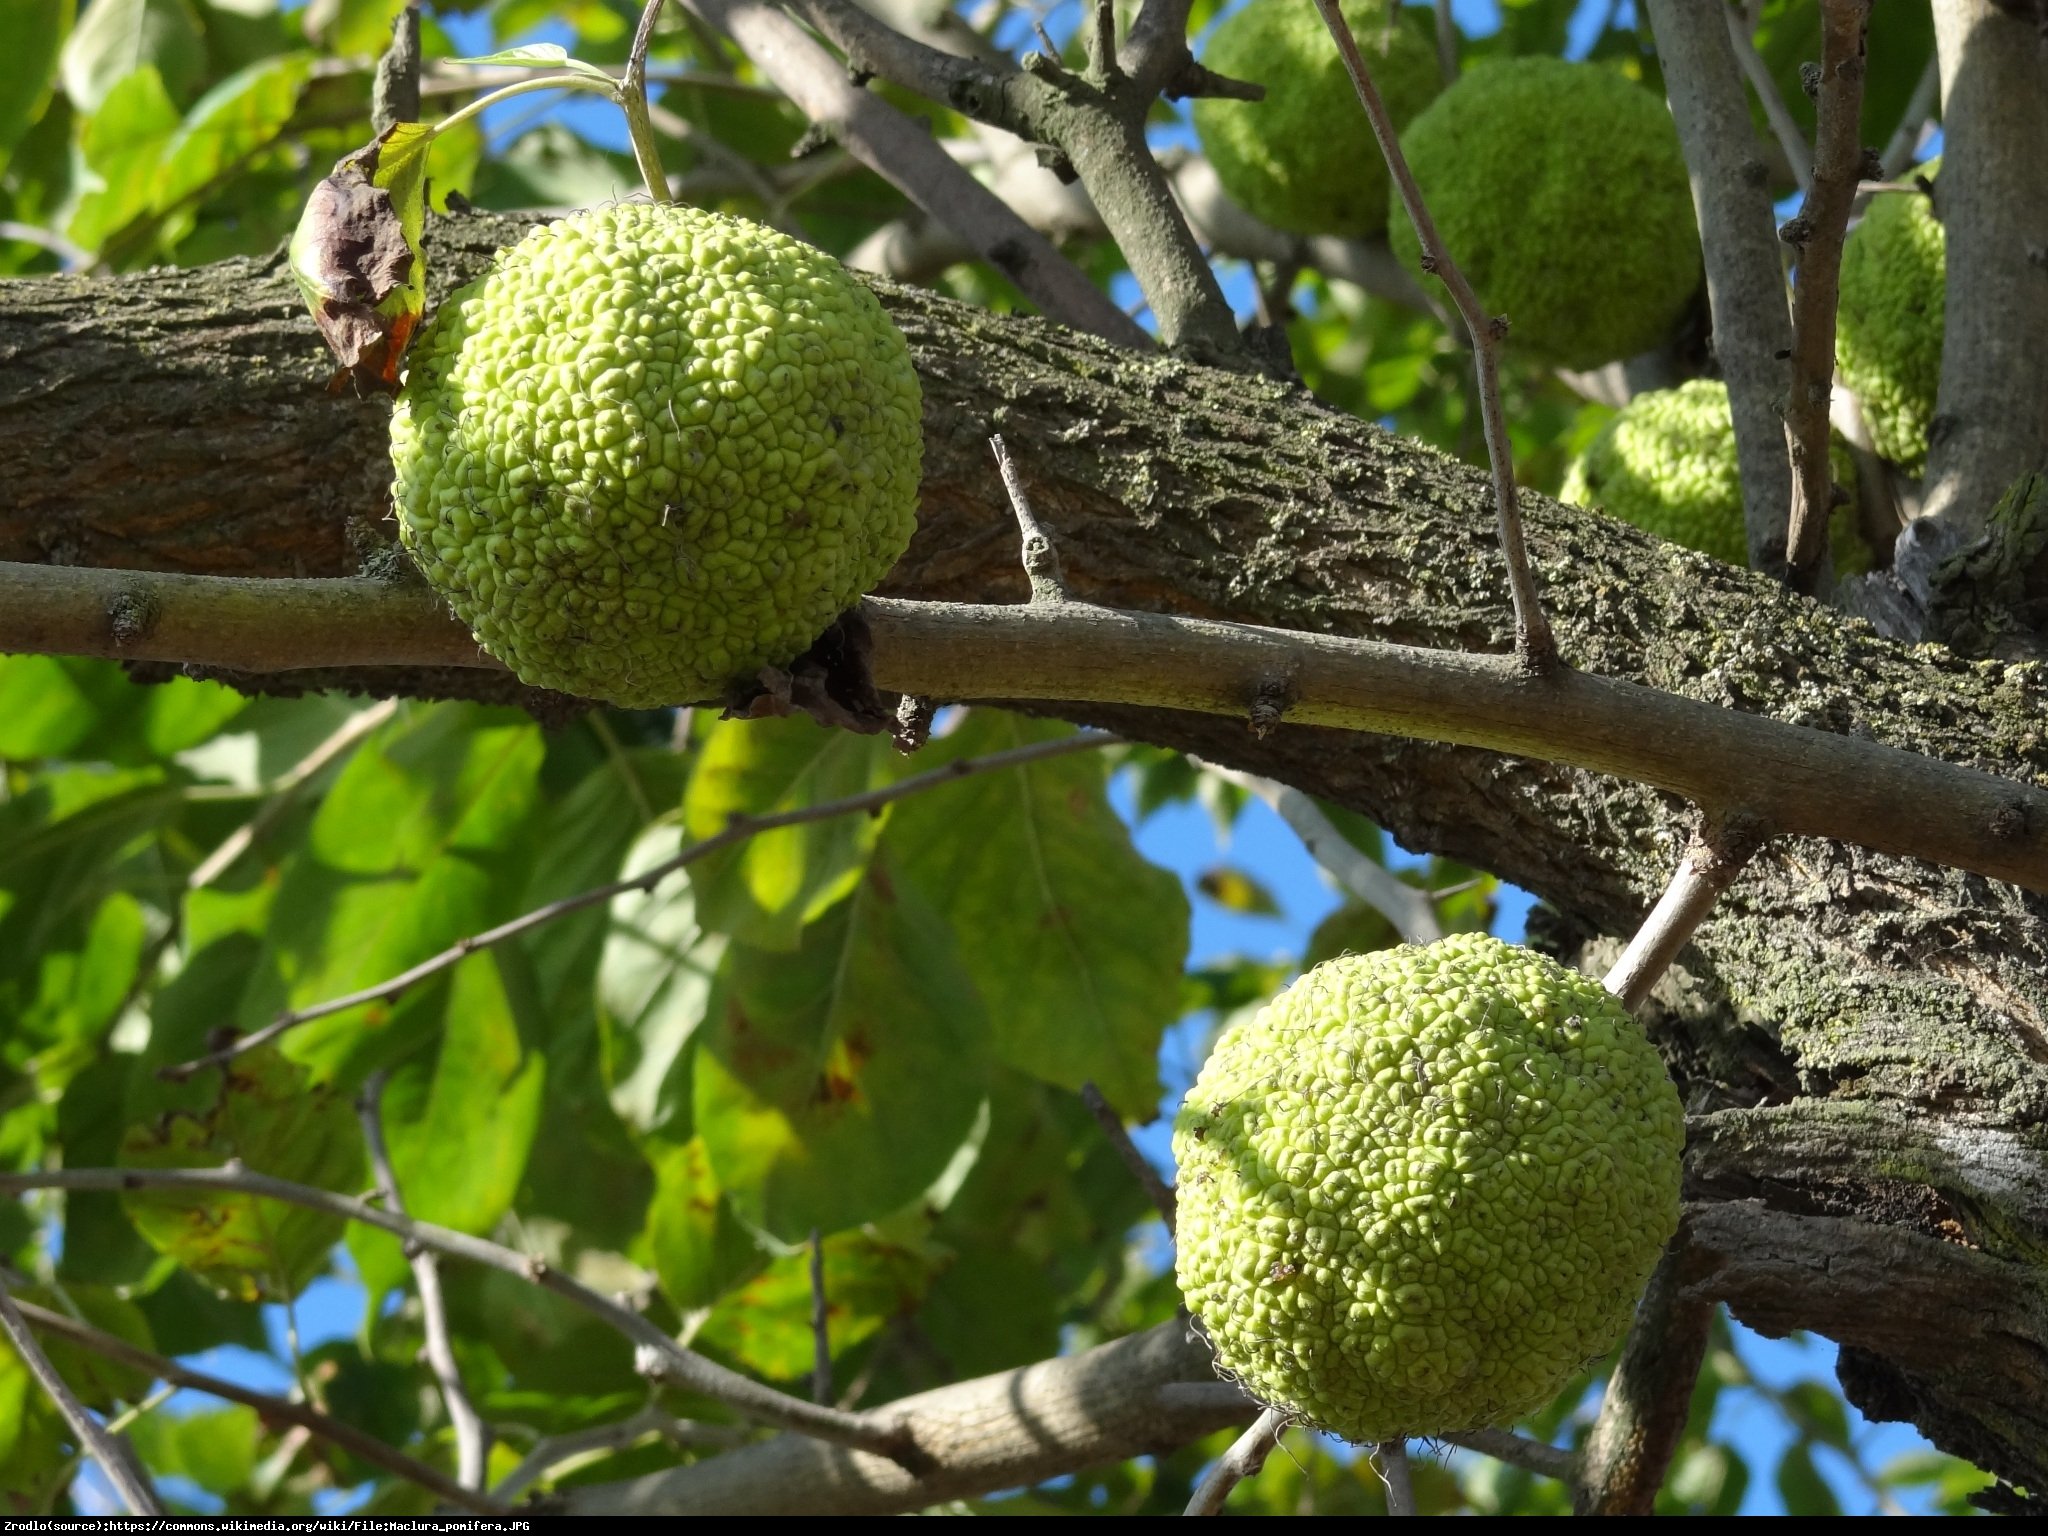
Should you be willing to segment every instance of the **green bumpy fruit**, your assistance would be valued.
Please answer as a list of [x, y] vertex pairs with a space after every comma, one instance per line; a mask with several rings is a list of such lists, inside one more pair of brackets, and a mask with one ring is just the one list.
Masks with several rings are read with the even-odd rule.
[[[1916, 475], [1924, 470], [1939, 381], [1945, 308], [1945, 233], [1928, 197], [1918, 192], [1877, 195], [1845, 243], [1841, 262], [1837, 338], [1837, 366], [1842, 383], [1858, 396], [1877, 452]], [[1924, 164], [1916, 174], [1932, 178], [1940, 162]]]
[[[1673, 389], [1640, 393], [1609, 421], [1567, 471], [1558, 499], [1589, 508], [1598, 508], [1668, 540], [1741, 567], [1747, 563], [1747, 544], [1736, 440], [1726, 384], [1715, 380], [1692, 380]], [[1852, 504], [1835, 509], [1830, 521], [1830, 540], [1836, 572], [1850, 574], [1871, 569], [1872, 552], [1858, 529], [1856, 510]], [[1854, 469], [1844, 444], [1831, 444], [1831, 474], [1842, 485], [1854, 487]]]
[[532, 232], [444, 305], [416, 346], [392, 422], [394, 493], [404, 545], [482, 645], [526, 682], [634, 708], [702, 701], [799, 654], [894, 565], [914, 531], [922, 452], [920, 389], [905, 342], [870, 292], [830, 256], [778, 232], [734, 217], [672, 205], [625, 203], [581, 212]]
[[[1244, 209], [1277, 228], [1298, 233], [1364, 238], [1383, 232], [1388, 222], [1389, 179], [1385, 162], [1330, 34], [1316, 9], [1305, 0], [1252, 0], [1220, 25], [1203, 51], [1202, 64], [1218, 74], [1263, 85], [1268, 93], [1260, 102], [1205, 97], [1194, 100], [1191, 114], [1201, 145], [1223, 187]], [[1392, 21], [1384, 0], [1356, 0], [1344, 7], [1371, 74], [1397, 129], [1412, 120], [1442, 87], [1436, 51], [1414, 28]]]
[[1617, 1341], [1678, 1219], [1684, 1115], [1660, 1058], [1620, 1002], [1595, 983], [1535, 953], [1483, 935], [1329, 960], [1307, 973], [1255, 1016], [1226, 1030], [1185, 1099], [1172, 1136], [1178, 1170], [1177, 1279], [1222, 1368], [1260, 1399], [1353, 1442], [1448, 1434], [1504, 1423], [1549, 1401], [1585, 1363]]
[[[1673, 123], [1662, 100], [1603, 66], [1535, 56], [1481, 63], [1461, 77], [1408, 127], [1400, 143], [1450, 254], [1491, 314], [1507, 315], [1511, 346], [1553, 364], [1583, 370], [1654, 348], [1668, 334], [1700, 284], [1701, 258], [1688, 177]], [[1389, 231], [1395, 252], [1411, 271], [1422, 277], [1420, 242], [1408, 220], [1393, 219]]]

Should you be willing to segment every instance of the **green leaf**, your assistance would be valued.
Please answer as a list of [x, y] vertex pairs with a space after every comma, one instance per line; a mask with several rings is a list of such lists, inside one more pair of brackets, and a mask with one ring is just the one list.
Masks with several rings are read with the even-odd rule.
[[159, 212], [170, 208], [231, 173], [247, 157], [279, 139], [297, 108], [300, 91], [312, 72], [313, 55], [299, 51], [254, 62], [213, 87], [191, 108], [167, 147], [154, 205]]
[[179, 126], [180, 116], [156, 69], [145, 65], [117, 82], [80, 130], [80, 153], [93, 185], [80, 199], [66, 229], [71, 239], [92, 251], [153, 207], [163, 154]]
[[1301, 961], [1304, 971], [1338, 955], [1370, 953], [1397, 945], [1401, 938], [1390, 921], [1377, 910], [1356, 902], [1348, 902], [1327, 915], [1312, 932]]
[[72, 26], [77, 0], [0, 0], [0, 37], [7, 39], [9, 61], [7, 69], [0, 72], [0, 164], [43, 110], [51, 94], [54, 70], [61, 45]]
[[[235, 1017], [245, 1029], [261, 1025], [283, 1008], [320, 1001], [388, 978], [513, 913], [524, 877], [543, 746], [539, 727], [501, 712], [435, 705], [400, 717], [359, 746], [314, 817], [308, 838], [286, 870], [266, 933], [267, 951]], [[286, 1053], [327, 1073], [359, 1074], [414, 1047], [438, 1019], [443, 989], [426, 986], [390, 1003], [372, 1004], [308, 1024], [284, 1038]]]
[[656, 1192], [648, 1210], [646, 1242], [664, 1292], [676, 1308], [686, 1311], [710, 1305], [733, 1285], [758, 1270], [767, 1258], [746, 1228], [738, 1221], [716, 1178], [702, 1137], [697, 1137], [684, 1144], [657, 1148], [652, 1160], [657, 1176]]
[[[697, 1345], [727, 1356], [749, 1372], [776, 1381], [794, 1380], [810, 1372], [815, 1358], [809, 1253], [801, 1249], [770, 1264], [761, 1275], [725, 1295], [697, 1335]], [[913, 1308], [929, 1283], [930, 1267], [922, 1251], [864, 1232], [844, 1232], [826, 1237], [823, 1242], [828, 1344], [833, 1358], [868, 1338], [892, 1318]]]
[[1793, 1383], [1782, 1393], [1782, 1400], [1787, 1411], [1804, 1432], [1822, 1443], [1846, 1453], [1850, 1452], [1849, 1429], [1846, 1403], [1839, 1393], [1821, 1382], [1808, 1380]]
[[1278, 916], [1282, 911], [1268, 888], [1254, 876], [1234, 866], [1218, 865], [1203, 871], [1197, 878], [1196, 885], [1203, 894], [1225, 910], [1245, 915]]
[[[858, 794], [885, 782], [893, 767], [883, 738], [825, 728], [797, 716], [786, 719], [717, 722], [704, 739], [683, 805], [685, 827], [694, 841], [723, 832], [736, 816], [768, 816]], [[691, 878], [705, 926], [757, 946], [787, 949], [796, 947], [803, 926], [851, 891], [874, 846], [880, 823], [876, 817], [855, 814], [763, 833], [692, 865]]]
[[919, 1193], [943, 1171], [973, 1124], [986, 1081], [986, 1022], [971, 985], [954, 957], [944, 925], [877, 864], [853, 896], [808, 927], [794, 955], [735, 945], [729, 954], [695, 1064], [694, 1120], [720, 1181], [742, 1216], [787, 1240], [800, 1240], [813, 1229], [832, 1231], [881, 1216]]
[[[363, 1178], [363, 1148], [354, 1110], [346, 1096], [309, 1084], [305, 1071], [267, 1047], [196, 1075], [187, 1085], [163, 1085], [162, 1096], [173, 1105], [128, 1127], [117, 1160], [120, 1166], [148, 1169], [220, 1167], [237, 1158], [250, 1170], [326, 1189], [355, 1193]], [[123, 1207], [147, 1242], [219, 1288], [244, 1300], [288, 1300], [322, 1269], [345, 1224], [341, 1217], [240, 1193], [142, 1187], [123, 1193]]]
[[565, 70], [611, 84], [617, 84], [610, 72], [572, 57], [559, 44], [535, 43], [510, 48], [486, 55], [453, 59], [446, 62], [457, 65], [526, 67], [536, 69]]
[[[144, 1277], [156, 1255], [137, 1235], [112, 1192], [74, 1191], [65, 1197], [64, 1242], [58, 1265], [59, 1277], [68, 1282], [131, 1283]], [[57, 1106], [57, 1135], [67, 1167], [106, 1167], [115, 1162], [124, 1125], [124, 1105], [134, 1056], [107, 1052], [69, 1082]]]
[[[604, 1073], [613, 1110], [625, 1124], [641, 1132], [688, 1133], [687, 1051], [709, 1008], [712, 985], [727, 944], [722, 936], [706, 934], [698, 923], [693, 884], [676, 874], [649, 893], [629, 892], [614, 898], [597, 980], [599, 1021], [604, 1040]], [[683, 843], [681, 830], [673, 825], [657, 825], [640, 838], [629, 857], [622, 878], [632, 876], [672, 857]]]
[[1784, 1505], [1784, 1513], [1791, 1516], [1835, 1516], [1841, 1513], [1838, 1500], [1815, 1466], [1810, 1446], [1806, 1441], [1798, 1441], [1786, 1449], [1776, 1469], [1775, 1483]]
[[99, 759], [129, 765], [158, 762], [209, 739], [248, 707], [249, 699], [220, 684], [177, 677], [163, 684], [138, 684], [111, 661], [23, 655], [0, 658], [0, 759], [27, 760], [63, 757]]
[[136, 1449], [152, 1473], [159, 1477], [183, 1477], [218, 1497], [243, 1491], [256, 1468], [263, 1430], [255, 1410], [241, 1404], [174, 1415], [160, 1412], [143, 1416], [131, 1426], [130, 1434]]
[[206, 64], [199, 20], [185, 0], [93, 0], [63, 48], [60, 68], [65, 89], [73, 105], [83, 114], [95, 114], [123, 83], [145, 69], [156, 74], [172, 98], [185, 98], [198, 81]]
[[[951, 922], [957, 947], [987, 1006], [997, 1058], [1071, 1089], [1091, 1078], [1127, 1117], [1149, 1116], [1159, 1097], [1155, 1060], [1162, 1033], [1178, 1012], [1190, 914], [1179, 880], [1140, 857], [1107, 799], [1105, 765], [1093, 755], [1080, 753], [960, 780], [896, 805], [882, 837], [893, 866]], [[926, 750], [956, 759], [1054, 737], [1068, 728], [977, 710], [961, 729]]]

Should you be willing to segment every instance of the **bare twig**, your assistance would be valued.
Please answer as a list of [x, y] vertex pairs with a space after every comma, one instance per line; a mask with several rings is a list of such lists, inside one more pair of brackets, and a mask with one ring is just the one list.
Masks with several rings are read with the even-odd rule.
[[1173, 1190], [1132, 1141], [1119, 1115], [1092, 1081], [1087, 1081], [1079, 1088], [1082, 1102], [1100, 1126], [1113, 1148], [1161, 1216], [1170, 1235], [1175, 1229], [1177, 1215], [1176, 1198]]
[[1742, 491], [1748, 562], [1753, 569], [1776, 572], [1783, 568], [1791, 483], [1781, 407], [1789, 386], [1790, 320], [1767, 166], [1757, 143], [1729, 28], [1717, 12], [1719, 0], [1645, 0], [1670, 104], [1689, 172], [1703, 248], [1715, 352], [1729, 389]]
[[[436, 1253], [428, 1249], [407, 1247], [406, 1256], [414, 1279], [422, 1310], [426, 1359], [437, 1381], [457, 1447], [457, 1479], [466, 1489], [483, 1487], [491, 1432], [469, 1400], [456, 1359], [447, 1322]], [[365, 1081], [356, 1105], [378, 1191], [386, 1207], [398, 1215], [407, 1214], [384, 1137], [380, 1107], [387, 1074], [379, 1069]]]
[[980, 257], [1001, 270], [1047, 317], [1131, 348], [1150, 349], [1153, 340], [1074, 264], [950, 156], [927, 129], [878, 96], [853, 83], [844, 67], [783, 10], [760, 0], [682, 0], [695, 15], [729, 35], [772, 83], [853, 155], [931, 215], [955, 229]]
[[1939, 103], [1940, 73], [1938, 56], [1931, 54], [1896, 128], [1881, 156], [1882, 180], [1898, 180], [1915, 162], [1919, 145], [1929, 122]]
[[63, 1314], [23, 1302], [17, 1306], [36, 1330], [58, 1335], [95, 1354], [176, 1387], [196, 1391], [253, 1408], [265, 1422], [289, 1424], [351, 1453], [361, 1460], [423, 1488], [450, 1503], [485, 1515], [509, 1514], [507, 1504], [460, 1485], [442, 1472], [307, 1404], [268, 1394], [188, 1367]]
[[1725, 8], [1727, 30], [1733, 52], [1760, 105], [1802, 194], [1810, 191], [1813, 158], [1802, 132], [1753, 41], [1750, 21], [1740, 4], [1727, 4]]
[[651, 1437], [659, 1437], [679, 1447], [724, 1450], [748, 1443], [754, 1436], [745, 1428], [681, 1420], [649, 1405], [624, 1420], [537, 1439], [517, 1466], [492, 1489], [494, 1499], [509, 1502], [554, 1470], [571, 1461], [619, 1451]]
[[1059, 604], [1069, 600], [1056, 547], [1037, 521], [1021, 477], [1008, 453], [1002, 435], [996, 434], [989, 439], [1021, 536], [1023, 565], [1030, 583], [1032, 603]]
[[1793, 306], [1792, 388], [1787, 402], [1785, 427], [1793, 471], [1787, 554], [1793, 585], [1812, 595], [1821, 583], [1833, 494], [1829, 452], [1830, 402], [1834, 365], [1837, 301], [1843, 242], [1859, 182], [1866, 177], [1866, 157], [1860, 138], [1867, 28], [1872, 0], [1819, 0], [1824, 41], [1817, 97], [1816, 157], [1811, 181], [1799, 215], [1788, 225], [1799, 251]]
[[1736, 879], [1763, 841], [1749, 825], [1705, 825], [1691, 840], [1668, 887], [1602, 983], [1631, 1010], [1641, 1005], [1720, 897]]
[[1376, 1459], [1385, 1487], [1387, 1512], [1389, 1516], [1404, 1517], [1416, 1515], [1416, 1507], [1410, 1466], [1405, 1444], [1400, 1441], [1382, 1441], [1375, 1447]]
[[1681, 1281], [1685, 1236], [1682, 1228], [1653, 1274], [1608, 1386], [1582, 1457], [1582, 1481], [1575, 1493], [1575, 1510], [1582, 1515], [1649, 1515], [1686, 1424], [1694, 1385], [1708, 1342], [1714, 1304], [1683, 1295]]
[[1288, 1412], [1279, 1408], [1267, 1408], [1204, 1475], [1184, 1512], [1187, 1516], [1213, 1516], [1221, 1514], [1229, 1495], [1239, 1483], [1259, 1472], [1290, 1422]]
[[1117, 56], [1114, 0], [1092, 0], [1092, 27], [1089, 39], [1089, 59], [1092, 72], [1099, 83], [1111, 84], [1120, 78], [1121, 72]]
[[812, 1400], [823, 1405], [833, 1401], [833, 1374], [829, 1330], [830, 1314], [825, 1272], [823, 1237], [820, 1229], [812, 1228], [809, 1241], [809, 1276], [812, 1298], [811, 1321], [814, 1345], [814, 1362], [812, 1376]]
[[221, 1168], [108, 1168], [0, 1173], [0, 1194], [52, 1189], [122, 1192], [150, 1188], [256, 1195], [377, 1227], [408, 1243], [497, 1270], [548, 1290], [599, 1318], [635, 1344], [638, 1365], [644, 1375], [711, 1398], [754, 1420], [839, 1445], [854, 1447], [914, 1469], [925, 1457], [901, 1426], [878, 1416], [850, 1414], [788, 1396], [683, 1347], [653, 1321], [586, 1286], [542, 1260], [474, 1236], [407, 1217], [362, 1200], [252, 1171], [233, 1163]]
[[1340, 52], [1422, 248], [1424, 266], [1444, 283], [1472, 339], [1482, 419], [1490, 461], [1499, 537], [1507, 567], [1515, 617], [1516, 656], [1526, 671], [1540, 676], [1558, 664], [1556, 642], [1541, 604], [1524, 540], [1509, 437], [1500, 395], [1497, 358], [1506, 334], [1506, 319], [1486, 316], [1476, 294], [1446, 248], [1400, 148], [1397, 133], [1336, 0], [1314, 0]]
[[634, 877], [583, 891], [544, 905], [490, 929], [468, 937], [403, 972], [368, 987], [282, 1014], [263, 1027], [190, 1061], [160, 1068], [158, 1075], [173, 1082], [235, 1059], [300, 1025], [371, 1002], [392, 999], [419, 982], [448, 969], [474, 953], [631, 891], [651, 891], [670, 875], [714, 853], [768, 831], [868, 811], [959, 778], [1114, 743], [1119, 738], [1103, 733], [1082, 733], [972, 758], [957, 759], [943, 767], [853, 796], [765, 816], [736, 818], [721, 832], [692, 845]]
[[83, 1405], [55, 1369], [32, 1332], [4, 1277], [0, 1277], [0, 1330], [77, 1438], [80, 1446], [98, 1464], [131, 1516], [160, 1516], [165, 1512], [148, 1480], [140, 1476], [120, 1445]]
[[409, 0], [392, 20], [392, 42], [377, 64], [373, 78], [371, 119], [374, 130], [380, 134], [398, 122], [418, 122], [421, 114], [421, 44], [418, 0]]
[[303, 758], [262, 789], [263, 803], [251, 819], [231, 833], [187, 876], [186, 890], [200, 890], [224, 873], [292, 804], [297, 790], [332, 761], [397, 713], [397, 699], [380, 700], [354, 713]]
[[1344, 890], [1385, 917], [1408, 944], [1425, 944], [1444, 937], [1430, 894], [1407, 884], [1355, 847], [1310, 796], [1290, 786], [1211, 763], [1204, 765], [1221, 777], [1250, 791], [1271, 807], [1301, 839], [1311, 856]]
[[1459, 70], [1459, 34], [1453, 15], [1452, 0], [1434, 0], [1434, 29], [1440, 74], [1446, 85], [1457, 79]]
[[1577, 1457], [1571, 1452], [1503, 1429], [1480, 1429], [1441, 1436], [1445, 1443], [1467, 1449], [1540, 1476], [1571, 1484], [1577, 1478]]
[[627, 120], [629, 137], [640, 173], [650, 196], [657, 202], [672, 201], [671, 187], [660, 159], [647, 97], [647, 53], [665, 0], [646, 0], [630, 47], [626, 69], [620, 83], [619, 99]]
[[64, 271], [74, 271], [90, 266], [95, 260], [94, 254], [57, 233], [20, 221], [0, 219], [0, 241], [16, 241], [37, 246], [55, 256]]

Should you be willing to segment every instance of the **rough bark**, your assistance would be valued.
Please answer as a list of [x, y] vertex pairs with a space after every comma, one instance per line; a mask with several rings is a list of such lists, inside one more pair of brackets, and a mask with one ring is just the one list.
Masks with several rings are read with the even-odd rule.
[[[1942, 1444], [2024, 1486], [2048, 1486], [2039, 1266], [2048, 1232], [2048, 904], [1987, 880], [1826, 843], [1786, 839], [1762, 852], [1699, 935], [1652, 1018], [1696, 1115], [1693, 1230], [1717, 1258], [1698, 1283], [1767, 1328], [1812, 1328], [1850, 1344], [1859, 1399], [1913, 1418]], [[1302, 392], [1165, 358], [1139, 358], [1040, 322], [988, 315], [903, 289], [882, 290], [918, 357], [927, 397], [927, 474], [920, 535], [887, 590], [925, 598], [1017, 602], [1028, 593], [986, 435], [1004, 431], [1078, 599], [1449, 648], [1507, 651], [1512, 627], [1483, 474], [1316, 405]], [[349, 528], [382, 518], [382, 402], [323, 395], [326, 366], [281, 269], [231, 262], [208, 270], [0, 284], [0, 558], [253, 575], [336, 575], [354, 566]], [[1531, 547], [1567, 661], [1711, 702], [1875, 739], [2037, 783], [2048, 781], [2040, 669], [1901, 645], [1761, 580], [1584, 513], [1531, 500]], [[1488, 866], [1555, 903], [1567, 939], [1625, 932], [1656, 898], [1689, 831], [1682, 804], [1589, 774], [1465, 749], [1283, 726], [1261, 741], [1229, 720], [1099, 707], [1062, 711], [1309, 789], [1376, 817], [1405, 843]], [[506, 226], [478, 219], [441, 228], [436, 259], [454, 273], [506, 236]], [[1998, 1370], [1986, 1365], [1996, 1339], [2020, 1340]]]

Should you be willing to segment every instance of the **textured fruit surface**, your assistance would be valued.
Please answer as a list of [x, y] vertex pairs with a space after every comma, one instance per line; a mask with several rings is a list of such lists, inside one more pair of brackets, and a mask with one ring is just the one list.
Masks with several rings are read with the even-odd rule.
[[[1305, 0], [1254, 0], [1220, 24], [1202, 53], [1202, 63], [1217, 74], [1262, 85], [1268, 94], [1261, 102], [1198, 97], [1191, 112], [1203, 149], [1225, 190], [1244, 208], [1271, 225], [1294, 232], [1363, 238], [1383, 231], [1389, 219], [1389, 180], [1385, 163], [1334, 42], [1318, 11]], [[1397, 130], [1409, 122], [1441, 89], [1435, 48], [1414, 27], [1389, 23], [1389, 8], [1380, 0], [1353, 0], [1342, 8]]]
[[[1510, 319], [1509, 346], [1555, 364], [1586, 369], [1647, 350], [1664, 339], [1700, 283], [1700, 253], [1688, 178], [1674, 126], [1662, 100], [1605, 67], [1533, 56], [1479, 64], [1443, 93], [1403, 132], [1401, 145], [1451, 255], [1490, 312]], [[1394, 250], [1421, 277], [1421, 247], [1410, 223], [1396, 217], [1388, 227]]]
[[[1944, 322], [1945, 234], [1928, 197], [1917, 191], [1877, 195], [1846, 241], [1841, 262], [1836, 359], [1841, 381], [1860, 398], [1876, 451], [1917, 475], [1924, 468], [1939, 379]], [[1939, 161], [1922, 166], [1916, 174], [1932, 178]]]
[[1449, 1433], [1503, 1423], [1548, 1401], [1581, 1366], [1617, 1341], [1678, 1218], [1683, 1111], [1661, 1060], [1623, 1006], [1596, 983], [1532, 952], [1480, 934], [1325, 961], [1220, 1039], [1176, 1117], [1178, 1283], [1225, 1370], [1261, 1399], [1354, 1442]]
[[444, 305], [415, 348], [393, 421], [394, 492], [404, 545], [484, 647], [528, 682], [630, 707], [709, 700], [765, 664], [789, 662], [887, 572], [912, 536], [921, 463], [920, 390], [904, 341], [872, 295], [827, 254], [746, 220], [678, 206], [627, 203], [584, 211], [532, 232]]
[[[1736, 441], [1728, 392], [1721, 380], [1692, 380], [1674, 389], [1641, 393], [1611, 419], [1567, 470], [1559, 499], [1617, 516], [1661, 537], [1739, 566], [1747, 563], [1746, 536]], [[1858, 530], [1854, 506], [1842, 506], [1831, 516], [1830, 543], [1836, 571], [1849, 574], [1871, 568], [1870, 548]], [[1845, 446], [1835, 443], [1831, 456], [1831, 476], [1846, 489], [1854, 486], [1854, 471]]]

